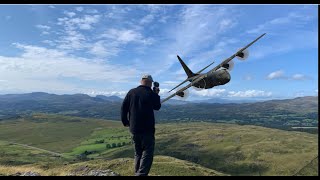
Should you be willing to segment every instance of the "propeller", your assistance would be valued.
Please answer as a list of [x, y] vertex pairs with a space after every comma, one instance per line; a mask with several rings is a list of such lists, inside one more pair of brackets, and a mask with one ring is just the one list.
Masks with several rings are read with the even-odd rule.
[[232, 71], [234, 67], [234, 61], [231, 61], [227, 64], [229, 64], [229, 68], [226, 68], [230, 71]]
[[237, 59], [242, 60], [243, 61], [247, 59], [249, 55], [249, 51], [246, 49], [242, 51], [242, 52], [237, 55]]
[[222, 66], [224, 68], [228, 70], [229, 71], [233, 70], [234, 66], [234, 62], [232, 61], [229, 62], [229, 63]]
[[186, 100], [189, 96], [189, 91], [187, 88], [185, 91], [181, 92], [177, 95], [177, 98], [180, 100]]

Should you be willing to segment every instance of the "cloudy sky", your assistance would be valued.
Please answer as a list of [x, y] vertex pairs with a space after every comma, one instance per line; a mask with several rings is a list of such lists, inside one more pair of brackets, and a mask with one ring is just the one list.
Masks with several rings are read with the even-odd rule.
[[141, 75], [147, 73], [152, 75], [154, 79], [160, 82], [161, 93], [163, 97], [170, 95], [166, 92], [184, 80], [186, 76], [175, 55], [179, 55], [194, 72], [214, 61], [216, 65], [245, 45], [263, 33], [268, 34], [249, 48], [250, 55], [247, 61], [234, 60], [235, 66], [231, 74], [231, 80], [227, 85], [219, 86], [209, 90], [197, 91], [190, 89], [190, 100], [212, 98], [217, 97], [239, 99], [257, 98], [261, 99], [286, 98], [318, 94], [318, 7], [314, 5], [0, 5], [0, 94], [38, 92], [46, 92], [60, 94], [86, 93], [93, 96], [98, 94], [123, 96], [132, 88], [138, 86]]

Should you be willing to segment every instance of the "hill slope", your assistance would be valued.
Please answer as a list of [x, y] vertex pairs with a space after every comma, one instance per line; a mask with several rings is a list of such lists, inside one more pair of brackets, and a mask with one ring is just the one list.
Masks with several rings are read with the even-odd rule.
[[[121, 158], [107, 161], [105, 160], [96, 160], [83, 162], [79, 163], [60, 165], [51, 165], [50, 169], [48, 169], [42, 165], [36, 164], [20, 166], [0, 166], [0, 174], [7, 175], [5, 176], [15, 174], [18, 172], [22, 173], [31, 172], [37, 173], [43, 176], [63, 176], [70, 175], [77, 176], [90, 175], [90, 172], [95, 171], [106, 171], [110, 170], [122, 176], [134, 176], [133, 162], [134, 163], [132, 158]], [[152, 168], [150, 172], [150, 176], [224, 176], [227, 175], [201, 166], [193, 163], [166, 156], [154, 156], [154, 162]]]
[[[318, 154], [318, 135], [299, 132], [292, 132], [254, 126], [242, 126], [230, 124], [212, 123], [198, 122], [200, 123], [176, 123], [158, 124], [156, 127], [156, 143], [155, 154], [158, 156], [168, 156], [198, 164], [209, 169], [213, 169], [226, 174], [235, 175], [293, 175]], [[74, 163], [81, 161], [84, 163], [99, 159], [107, 161], [122, 158], [127, 158], [131, 159], [133, 156], [133, 149], [130, 143], [130, 135], [127, 128], [122, 127], [121, 122], [70, 117], [54, 115], [45, 115], [41, 114], [25, 119], [14, 120], [1, 122], [0, 127], [0, 140], [13, 141], [26, 144], [56, 152], [60, 152], [64, 154], [64, 159], [58, 158], [57, 163], [59, 167], [63, 162]], [[1, 147], [0, 164], [19, 166], [42, 161], [42, 166], [51, 167], [50, 162], [56, 162], [56, 157], [47, 158], [46, 152], [31, 154], [29, 153], [25, 154], [12, 150], [19, 148], [16, 146], [11, 146], [5, 145]], [[313, 175], [317, 174], [318, 164], [312, 164], [310, 170], [304, 172], [309, 175]], [[107, 147], [108, 144], [115, 144], [115, 147]], [[167, 172], [170, 168], [162, 171]], [[57, 166], [52, 165], [53, 168]]]

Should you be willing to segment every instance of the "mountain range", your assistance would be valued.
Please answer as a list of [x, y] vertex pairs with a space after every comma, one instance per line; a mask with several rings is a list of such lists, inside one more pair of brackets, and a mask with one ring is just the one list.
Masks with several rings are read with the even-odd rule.
[[[155, 113], [158, 122], [177, 121], [199, 121], [222, 122], [241, 124], [249, 124], [280, 128], [286, 128], [296, 126], [318, 126], [318, 96], [307, 96], [292, 99], [274, 100], [259, 102], [250, 102], [230, 101], [222, 99], [212, 99], [204, 101], [200, 101], [192, 102], [188, 101], [170, 100], [163, 105], [160, 111]], [[116, 96], [106, 96], [100, 95], [93, 97], [84, 94], [62, 95], [51, 94], [39, 92], [24, 94], [14, 94], [0, 95], [0, 119], [13, 119], [19, 116], [29, 115], [33, 113], [53, 113], [73, 116], [98, 118], [119, 120], [121, 104], [123, 99]]]

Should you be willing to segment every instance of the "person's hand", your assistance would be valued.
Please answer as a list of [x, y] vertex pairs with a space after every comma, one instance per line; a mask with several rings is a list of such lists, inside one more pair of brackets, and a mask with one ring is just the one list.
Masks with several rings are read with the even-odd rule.
[[158, 94], [159, 94], [160, 90], [160, 88], [158, 87], [154, 87], [154, 92]]

